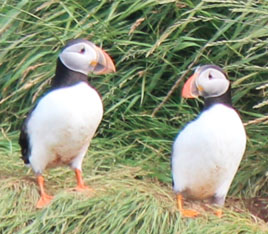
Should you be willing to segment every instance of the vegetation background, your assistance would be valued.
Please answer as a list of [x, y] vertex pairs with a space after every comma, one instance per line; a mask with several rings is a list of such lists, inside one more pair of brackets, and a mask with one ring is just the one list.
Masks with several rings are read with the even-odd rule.
[[[205, 0], [201, 1], [191, 0], [113, 0], [79, 0], [35, 0], [0, 0], [0, 129], [0, 233], [194, 233], [268, 233], [268, 228], [258, 212], [263, 212], [262, 218], [267, 218], [268, 176], [268, 117], [268, 82], [267, 78], [268, 66], [268, 0]], [[56, 198], [48, 208], [36, 210], [35, 205], [39, 195], [33, 172], [23, 165], [17, 142], [20, 126], [27, 113], [48, 88], [54, 73], [57, 56], [60, 50], [69, 39], [86, 38], [103, 47], [114, 59], [118, 73], [90, 79], [91, 84], [97, 88], [102, 95], [105, 108], [105, 115], [84, 161], [83, 168], [86, 183], [92, 186], [96, 191], [94, 195], [74, 193], [71, 189], [75, 183], [73, 173], [69, 168], [58, 168], [46, 171], [45, 175], [47, 191]], [[180, 95], [182, 84], [199, 64], [213, 64], [223, 67], [229, 74], [233, 87], [233, 103], [240, 113], [248, 135], [247, 150], [230, 190], [223, 219], [218, 219], [210, 211], [204, 211], [200, 218], [183, 220], [177, 210], [171, 184], [170, 157], [172, 142], [178, 132], [188, 122], [197, 116], [202, 105], [202, 100], [183, 101]], [[256, 198], [264, 199], [261, 206], [249, 213], [245, 206]]]

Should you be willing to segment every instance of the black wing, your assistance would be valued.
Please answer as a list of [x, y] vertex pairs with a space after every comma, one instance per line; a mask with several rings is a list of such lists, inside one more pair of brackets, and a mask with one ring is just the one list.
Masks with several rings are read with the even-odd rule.
[[27, 124], [30, 118], [32, 113], [35, 109], [37, 105], [37, 103], [29, 112], [25, 120], [23, 121], [19, 138], [19, 140], [18, 142], [21, 148], [21, 151], [22, 157], [21, 157], [25, 164], [29, 164], [30, 163], [29, 159], [31, 151], [30, 140], [27, 130]]
[[37, 106], [39, 102], [39, 100], [29, 112], [27, 115], [26, 119], [23, 121], [19, 138], [19, 140], [18, 142], [21, 148], [21, 151], [22, 157], [21, 157], [25, 164], [30, 164], [29, 158], [31, 153], [31, 148], [29, 135], [27, 129], [27, 124], [30, 119], [31, 116], [33, 112]]
[[21, 151], [22, 157], [21, 157], [25, 164], [29, 164], [29, 158], [31, 150], [29, 139], [29, 136], [27, 132], [27, 123], [29, 119], [29, 118], [30, 113], [27, 118], [24, 121], [22, 125], [20, 134], [19, 139], [19, 144], [21, 148]]

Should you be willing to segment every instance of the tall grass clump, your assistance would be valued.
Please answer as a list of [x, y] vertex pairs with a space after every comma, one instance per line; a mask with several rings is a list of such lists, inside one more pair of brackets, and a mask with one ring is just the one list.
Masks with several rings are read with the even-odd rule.
[[[237, 1], [208, 0], [200, 1], [189, 0], [181, 1], [171, 0], [103, 1], [49, 1], [41, 0], [37, 1], [24, 0], [20, 1], [1, 1], [0, 6], [0, 126], [0, 229], [2, 233], [30, 233], [44, 232], [67, 233], [153, 233], [264, 233], [268, 229], [263, 222], [244, 208], [234, 209], [234, 205], [229, 206], [222, 220], [206, 214], [202, 218], [193, 220], [182, 220], [176, 209], [171, 185], [170, 158], [172, 142], [179, 130], [189, 121], [196, 117], [202, 105], [202, 100], [181, 100], [180, 91], [183, 83], [197, 65], [214, 63], [224, 68], [232, 81], [234, 105], [240, 113], [246, 129], [248, 138], [246, 153], [229, 192], [229, 198], [239, 198], [239, 203], [246, 199], [268, 197], [268, 116], [268, 81], [267, 77], [268, 67], [267, 53], [268, 37], [268, 2], [255, 0]], [[104, 118], [92, 143], [83, 165], [86, 181], [95, 188], [96, 194], [92, 197], [86, 194], [80, 195], [68, 190], [73, 184], [73, 174], [68, 169], [60, 168], [48, 170], [46, 175], [48, 191], [56, 196], [55, 201], [45, 210], [35, 210], [34, 205], [38, 195], [33, 173], [22, 164], [17, 139], [22, 121], [36, 102], [48, 89], [55, 70], [55, 64], [59, 51], [68, 40], [81, 37], [88, 39], [101, 46], [114, 58], [118, 72], [102, 77], [94, 76], [90, 78], [91, 84], [98, 89], [102, 96], [105, 108]]]

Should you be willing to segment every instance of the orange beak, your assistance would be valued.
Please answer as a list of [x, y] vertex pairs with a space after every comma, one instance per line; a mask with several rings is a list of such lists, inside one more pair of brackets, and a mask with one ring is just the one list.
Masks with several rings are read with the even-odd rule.
[[99, 75], [100, 74], [105, 74], [109, 73], [116, 72], [116, 69], [114, 64], [111, 58], [105, 51], [100, 48], [96, 46], [95, 45], [97, 54], [97, 60], [95, 64], [94, 73]]
[[194, 87], [195, 83], [194, 85], [195, 80], [198, 75], [199, 74], [195, 72], [186, 82], [183, 87], [182, 92], [182, 97], [185, 98], [197, 98], [198, 96], [198, 94], [196, 93], [194, 93], [195, 88]]

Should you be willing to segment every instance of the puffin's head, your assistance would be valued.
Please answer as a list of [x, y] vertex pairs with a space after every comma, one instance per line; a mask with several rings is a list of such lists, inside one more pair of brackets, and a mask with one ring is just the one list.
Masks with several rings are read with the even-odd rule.
[[64, 47], [59, 55], [60, 61], [69, 69], [73, 71], [82, 73], [88, 76], [92, 72], [96, 74], [104, 74], [114, 72], [116, 71], [114, 63], [110, 57], [105, 51], [101, 49], [91, 42], [84, 39], [77, 39], [71, 41]]
[[192, 76], [188, 79], [183, 88], [182, 92], [182, 96], [185, 98], [195, 98], [199, 96], [201, 96], [205, 98], [217, 97], [222, 95], [227, 92], [230, 86], [230, 82], [227, 78], [227, 76], [225, 72], [219, 67], [215, 65], [205, 65], [203, 66], [197, 67], [197, 68]]

